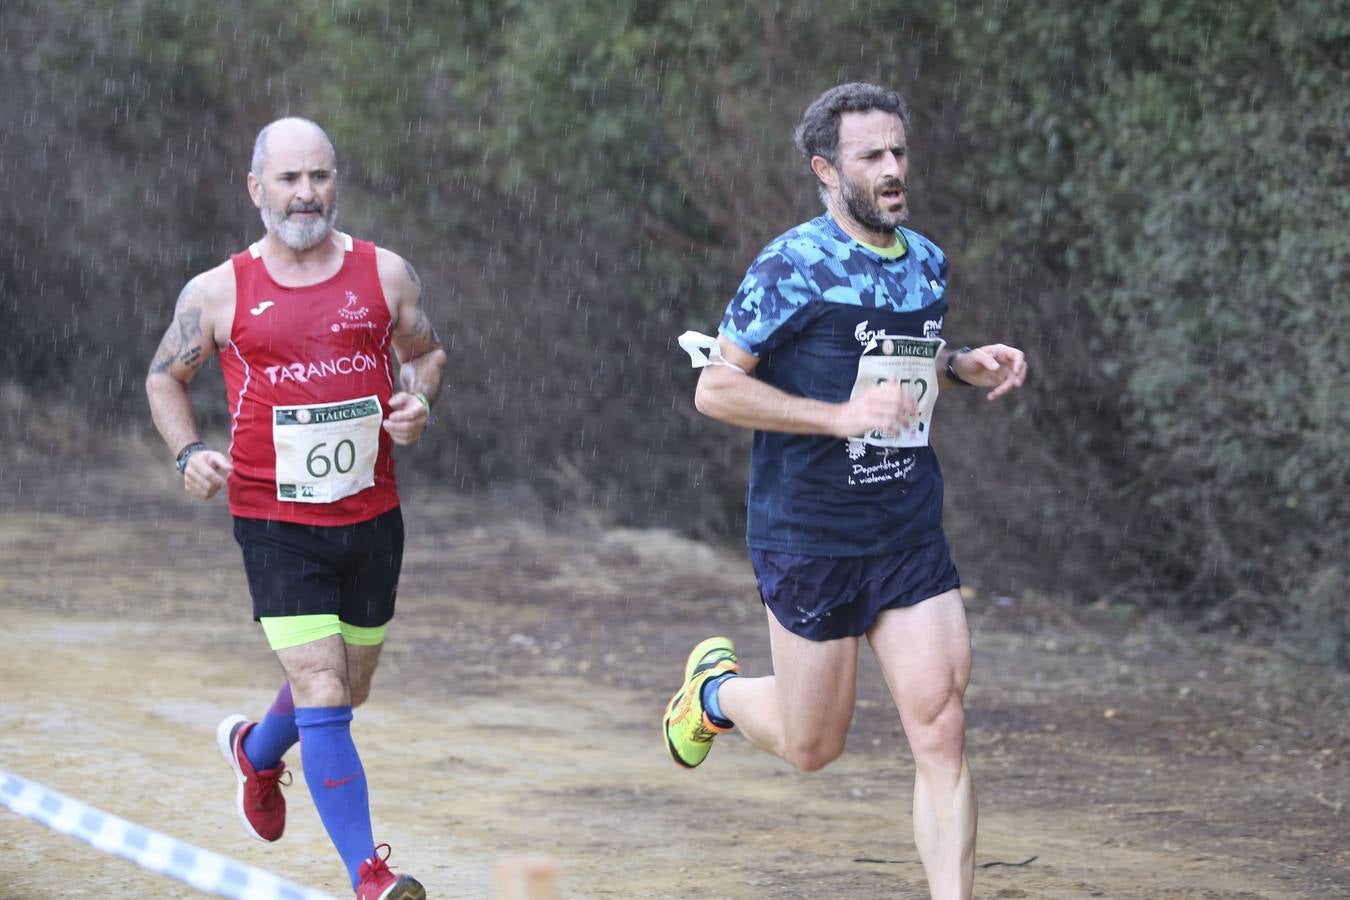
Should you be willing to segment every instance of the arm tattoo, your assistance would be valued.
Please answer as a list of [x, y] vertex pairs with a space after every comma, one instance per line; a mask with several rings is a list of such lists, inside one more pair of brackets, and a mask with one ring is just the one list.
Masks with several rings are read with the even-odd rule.
[[412, 264], [405, 259], [404, 262], [406, 273], [412, 283], [421, 288], [421, 282]]
[[438, 335], [432, 326], [428, 318], [420, 307], [414, 310], [409, 323], [408, 336], [419, 343], [428, 343], [438, 347], [441, 343]]
[[194, 284], [190, 281], [180, 295], [178, 301], [179, 310], [172, 325], [163, 338], [150, 367], [151, 374], [163, 374], [176, 365], [183, 365], [195, 371], [201, 364], [203, 355], [201, 322], [202, 312], [200, 306], [187, 306], [185, 301]]
[[[441, 346], [441, 340], [420, 306], [416, 306], [407, 321], [406, 331], [402, 333], [418, 343], [430, 344], [433, 348]], [[405, 259], [404, 264], [406, 273], [410, 281], [418, 287], [419, 297], [422, 289], [422, 283], [416, 271], [410, 262]]]

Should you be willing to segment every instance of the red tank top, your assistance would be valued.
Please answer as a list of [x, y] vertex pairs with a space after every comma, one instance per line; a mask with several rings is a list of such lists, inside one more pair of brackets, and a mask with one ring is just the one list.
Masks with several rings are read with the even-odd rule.
[[[373, 485], [331, 502], [298, 502], [279, 498], [274, 422], [286, 414], [273, 408], [333, 403], [377, 396], [382, 416], [388, 416], [388, 400], [394, 390], [390, 356], [391, 315], [378, 277], [375, 244], [346, 237], [347, 248], [340, 271], [322, 283], [290, 288], [274, 282], [252, 247], [231, 257], [236, 279], [236, 302], [229, 343], [220, 355], [232, 420], [230, 454], [234, 469], [228, 480], [229, 509], [236, 516], [321, 525], [343, 525], [369, 520], [399, 505], [390, 436], [379, 428]], [[324, 472], [335, 465], [326, 445], [309, 458]], [[339, 471], [344, 461], [340, 447], [336, 458]], [[283, 484], [282, 493], [295, 489]], [[302, 410], [303, 422], [311, 415]]]

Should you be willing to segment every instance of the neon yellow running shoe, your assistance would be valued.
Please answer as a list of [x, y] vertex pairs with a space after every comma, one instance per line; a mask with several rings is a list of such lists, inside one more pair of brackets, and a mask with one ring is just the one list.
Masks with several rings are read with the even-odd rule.
[[663, 727], [667, 749], [675, 763], [686, 768], [697, 767], [708, 756], [714, 736], [728, 729], [714, 725], [705, 712], [701, 695], [702, 688], [708, 679], [729, 672], [738, 672], [739, 666], [732, 641], [724, 637], [713, 637], [700, 642], [690, 654], [687, 660], [684, 683], [671, 699], [666, 708]]

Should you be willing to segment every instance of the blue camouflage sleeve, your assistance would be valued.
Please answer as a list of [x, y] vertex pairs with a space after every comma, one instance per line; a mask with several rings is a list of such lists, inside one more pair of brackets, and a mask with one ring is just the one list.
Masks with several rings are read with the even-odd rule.
[[749, 268], [736, 294], [729, 304], [719, 328], [719, 333], [753, 356], [760, 357], [794, 334], [797, 329], [793, 322], [794, 314], [805, 308], [817, 295], [792, 258], [781, 249], [772, 247], [765, 250]]
[[948, 283], [949, 265], [945, 253], [932, 241], [914, 232], [907, 232], [912, 250], [915, 252], [925, 277], [934, 291], [939, 297], [944, 294]]

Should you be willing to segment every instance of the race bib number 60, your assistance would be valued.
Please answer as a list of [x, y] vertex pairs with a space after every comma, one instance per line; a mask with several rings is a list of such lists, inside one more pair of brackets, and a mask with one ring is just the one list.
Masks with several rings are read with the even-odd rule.
[[917, 415], [913, 421], [898, 431], [876, 429], [855, 440], [869, 445], [885, 447], [919, 447], [928, 445], [933, 410], [938, 391], [937, 385], [936, 358], [945, 341], [939, 338], [893, 337], [880, 334], [870, 341], [860, 357], [856, 380], [851, 397], [882, 383], [893, 382], [910, 392], [917, 406]]
[[309, 503], [332, 503], [374, 485], [374, 466], [378, 451], [382, 411], [378, 396], [373, 396], [332, 403], [273, 407], [273, 436], [276, 459], [277, 499], [283, 501]]

